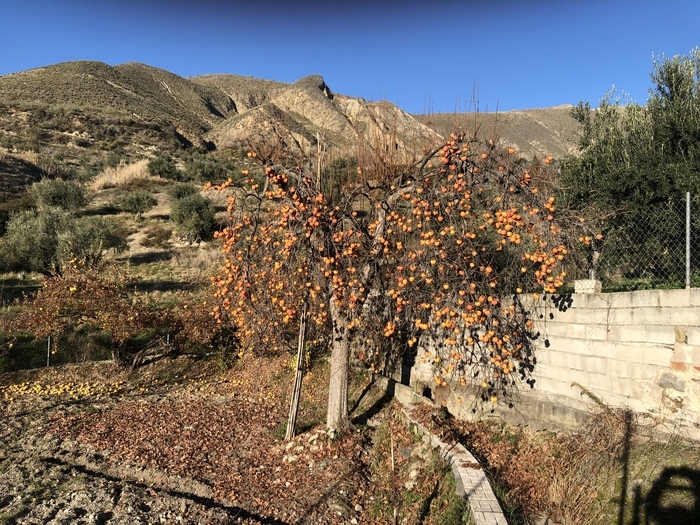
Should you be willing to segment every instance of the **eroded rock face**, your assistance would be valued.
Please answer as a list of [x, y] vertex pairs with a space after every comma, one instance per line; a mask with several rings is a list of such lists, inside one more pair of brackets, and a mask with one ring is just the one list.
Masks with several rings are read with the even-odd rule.
[[[308, 155], [315, 149], [319, 140], [329, 147], [335, 147], [349, 155], [356, 155], [358, 148], [367, 148], [397, 151], [400, 158], [419, 156], [424, 149], [440, 139], [439, 135], [407, 113], [387, 102], [369, 103], [363, 100], [334, 94], [320, 75], [311, 75], [289, 85], [276, 85], [260, 98], [261, 103], [254, 106], [248, 104], [246, 111], [238, 104], [239, 114], [216, 125], [205, 137], [221, 147], [235, 147], [257, 137], [264, 137], [275, 140], [297, 153]], [[247, 103], [252, 100], [249, 93]]]

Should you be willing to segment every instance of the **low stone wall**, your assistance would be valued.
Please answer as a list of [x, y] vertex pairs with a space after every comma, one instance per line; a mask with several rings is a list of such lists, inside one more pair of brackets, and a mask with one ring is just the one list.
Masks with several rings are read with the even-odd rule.
[[[531, 302], [537, 329], [540, 333], [536, 350], [537, 366], [534, 373], [535, 385], [531, 390], [524, 384], [513, 409], [486, 407], [486, 414], [494, 413], [512, 422], [529, 424], [536, 427], [560, 428], [573, 426], [584, 418], [595, 398], [611, 406], [626, 406], [637, 412], [645, 413], [662, 420], [669, 430], [679, 430], [694, 439], [700, 439], [700, 289], [652, 290], [615, 293], [571, 294], [553, 302], [551, 297]], [[427, 384], [435, 395], [442, 396], [451, 412], [457, 416], [470, 419], [484, 414], [473, 414], [470, 402], [457, 403], [458, 398], [469, 399], [468, 393], [453, 383], [447, 392], [436, 391], [431, 367], [417, 360], [411, 372], [411, 381], [416, 390]], [[419, 359], [424, 350], [419, 349]]]
[[401, 403], [404, 414], [410, 423], [423, 434], [429, 436], [433, 447], [439, 449], [441, 456], [449, 462], [455, 479], [457, 495], [467, 498], [473, 519], [476, 525], [508, 525], [485, 473], [471, 453], [462, 444], [452, 442], [448, 443], [441, 440], [412, 417], [410, 411], [410, 406], [423, 403], [432, 403], [428, 399], [414, 392], [411, 388], [384, 377], [378, 377], [375, 384]]

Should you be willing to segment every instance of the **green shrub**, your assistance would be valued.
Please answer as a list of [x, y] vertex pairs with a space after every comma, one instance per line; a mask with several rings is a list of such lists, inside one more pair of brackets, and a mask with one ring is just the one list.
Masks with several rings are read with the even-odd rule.
[[74, 211], [87, 205], [89, 200], [82, 185], [74, 181], [68, 181], [60, 179], [44, 179], [32, 185], [31, 191], [39, 206], [44, 209], [51, 207], [58, 208], [69, 211]]
[[2, 202], [0, 202], [0, 236], [4, 235], [6, 231], [6, 225], [12, 215], [21, 211], [30, 210], [36, 208], [36, 200], [32, 192], [25, 192], [22, 196]]
[[213, 230], [215, 210], [213, 203], [206, 198], [197, 193], [177, 200], [172, 204], [171, 217], [176, 224], [179, 232], [186, 240], [192, 242], [203, 239], [209, 236]]
[[40, 213], [34, 210], [26, 210], [12, 215], [6, 226], [6, 233], [0, 245], [0, 266], [4, 269], [49, 272], [59, 267], [59, 262], [56, 257], [58, 246], [58, 231], [62, 230], [69, 219], [67, 212], [51, 208]]
[[172, 161], [165, 157], [159, 156], [150, 160], [147, 167], [149, 174], [173, 180], [180, 180], [180, 172]]
[[232, 160], [223, 158], [210, 154], [193, 151], [181, 154], [181, 159], [184, 163], [184, 167], [181, 180], [197, 181], [199, 182], [219, 180], [226, 180], [232, 173], [236, 171], [236, 164]]
[[8, 222], [6, 235], [0, 239], [0, 268], [11, 270], [37, 271], [45, 274], [60, 270], [64, 262], [75, 257], [90, 263], [99, 261], [106, 250], [112, 249], [119, 252], [127, 249], [126, 237], [120, 231], [116, 224], [104, 218], [87, 217], [75, 218], [67, 212], [54, 208], [43, 211], [28, 210], [13, 214]]
[[157, 200], [147, 190], [141, 189], [122, 194], [116, 204], [124, 211], [135, 215], [140, 218], [142, 214], [151, 209], [157, 205]]
[[171, 204], [174, 204], [178, 200], [199, 193], [199, 189], [191, 184], [177, 184], [170, 187], [167, 192], [171, 200]]
[[106, 156], [101, 163], [103, 167], [110, 167], [115, 168], [119, 166], [122, 162], [126, 161], [126, 156], [123, 151], [123, 150], [119, 144], [113, 142], [105, 145], [106, 149], [110, 150]]
[[96, 263], [100, 261], [105, 250], [113, 250], [119, 254], [129, 248], [125, 236], [120, 230], [117, 224], [112, 220], [100, 217], [83, 217], [67, 221], [64, 229], [59, 232], [56, 260], [63, 262], [72, 258], [76, 258], [89, 264]]

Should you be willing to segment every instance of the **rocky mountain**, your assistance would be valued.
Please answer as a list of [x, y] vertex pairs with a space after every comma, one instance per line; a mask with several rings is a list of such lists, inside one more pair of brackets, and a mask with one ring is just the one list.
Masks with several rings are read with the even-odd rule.
[[9, 105], [36, 103], [52, 106], [61, 105], [102, 112], [108, 111], [130, 115], [137, 119], [171, 122], [183, 130], [185, 135], [202, 134], [236, 109], [230, 98], [216, 89], [209, 88], [160, 69], [136, 63], [128, 63], [112, 67], [104, 63], [88, 61], [80, 61], [57, 64], [0, 77], [0, 100]]
[[334, 95], [321, 76], [308, 76], [292, 84], [261, 80], [232, 75], [212, 75], [190, 78], [183, 78], [158, 68], [136, 63], [111, 66], [98, 62], [80, 61], [57, 64], [0, 77], [0, 101], [8, 108], [26, 107], [30, 105], [65, 106], [95, 113], [111, 113], [129, 117], [162, 129], [170, 128], [192, 144], [213, 149], [236, 147], [257, 136], [273, 138], [286, 147], [304, 152], [313, 147], [320, 138], [330, 145], [342, 148], [352, 148], [359, 140], [367, 143], [382, 142], [391, 134], [400, 149], [416, 142], [417, 137], [428, 142], [437, 140], [435, 132], [395, 106]]
[[371, 102], [334, 93], [320, 75], [307, 76], [291, 84], [227, 74], [184, 78], [164, 70], [138, 63], [128, 63], [114, 66], [92, 61], [77, 61], [52, 65], [0, 77], [0, 174], [5, 177], [21, 165], [24, 175], [12, 181], [35, 179], [38, 174], [59, 175], [102, 166], [107, 162], [127, 161], [195, 146], [201, 150], [239, 153], [262, 141], [272, 144], [288, 153], [312, 156], [321, 148], [332, 151], [332, 158], [357, 155], [359, 151], [369, 152], [382, 151], [405, 158], [418, 157], [456, 129], [489, 137], [517, 147], [525, 156], [564, 155], [572, 152], [577, 126], [565, 107], [492, 114], [463, 114], [411, 115], [387, 101]]

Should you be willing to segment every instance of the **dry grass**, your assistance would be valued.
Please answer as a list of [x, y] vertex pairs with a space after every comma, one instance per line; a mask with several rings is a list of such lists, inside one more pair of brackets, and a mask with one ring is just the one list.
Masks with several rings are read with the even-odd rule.
[[[39, 154], [33, 151], [29, 150], [20, 150], [12, 153], [12, 155], [15, 157], [35, 165], [38, 165], [41, 159]], [[5, 151], [9, 153], [6, 149]]]
[[130, 164], [123, 163], [116, 167], [112, 167], [106, 168], [103, 172], [93, 179], [89, 185], [89, 189], [95, 192], [106, 189], [131, 185], [143, 181], [155, 180], [160, 181], [160, 177], [154, 177], [149, 174], [147, 168], [148, 162], [147, 158]]
[[176, 252], [174, 256], [174, 263], [178, 266], [183, 268], [194, 269], [201, 271], [211, 270], [223, 264], [223, 257], [221, 251], [216, 248], [206, 247], [208, 248], [202, 248], [183, 250]]
[[449, 419], [442, 421], [433, 416], [432, 423], [440, 422], [441, 431], [465, 444], [478, 458], [487, 471], [506, 514], [515, 522], [534, 522], [544, 515], [560, 525], [607, 525], [613, 523], [629, 525], [663, 515], [665, 520], [657, 523], [693, 524], [687, 518], [697, 510], [696, 501], [700, 501], [700, 445], [685, 440], [679, 433], [661, 433], [660, 423], [653, 418], [634, 413], [626, 409], [597, 405], [592, 411], [589, 421], [575, 431], [560, 435], [492, 422], [470, 423]]

